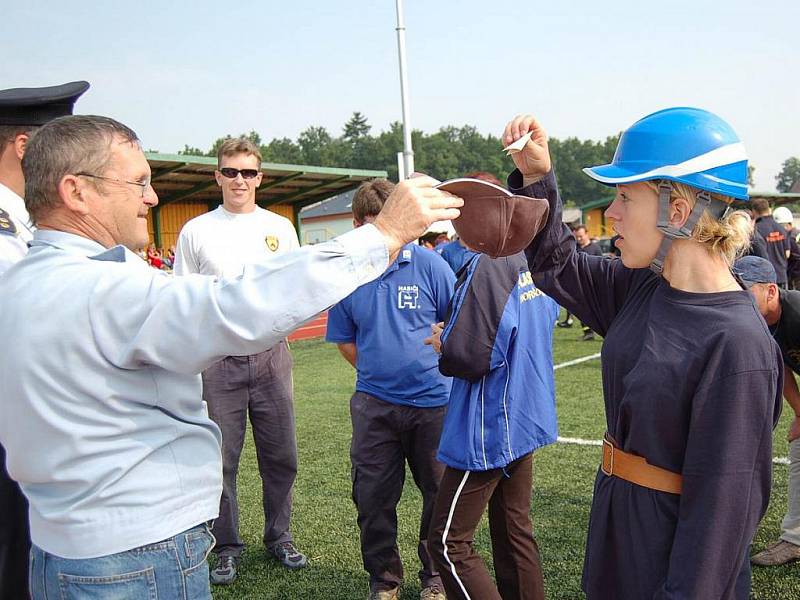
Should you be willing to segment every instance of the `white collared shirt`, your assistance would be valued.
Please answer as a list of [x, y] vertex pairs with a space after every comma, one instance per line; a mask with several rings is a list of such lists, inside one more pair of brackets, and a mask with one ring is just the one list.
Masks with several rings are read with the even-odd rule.
[[27, 252], [27, 243], [32, 239], [35, 228], [31, 225], [29, 215], [25, 207], [23, 199], [6, 186], [0, 183], [0, 275], [12, 265], [23, 258]]
[[199, 275], [175, 277], [149, 267], [140, 257], [120, 246], [106, 250], [94, 241], [69, 233], [37, 230], [29, 254], [0, 278], [0, 328], [6, 342], [0, 346], [0, 441], [7, 450], [7, 468], [30, 502], [31, 540], [46, 552], [73, 559], [102, 556], [157, 542], [217, 516], [222, 482], [219, 429], [208, 417], [201, 395], [200, 372], [225, 356], [254, 354], [272, 346], [295, 328], [386, 270], [388, 255], [382, 235], [372, 226], [365, 226], [324, 244], [303, 248], [263, 264], [247, 266], [237, 279], [220, 279]]

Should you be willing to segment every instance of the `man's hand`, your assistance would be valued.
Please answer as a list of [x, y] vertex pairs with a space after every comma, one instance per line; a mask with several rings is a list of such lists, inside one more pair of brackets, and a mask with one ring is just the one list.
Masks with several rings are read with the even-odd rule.
[[431, 325], [432, 335], [424, 340], [424, 345], [431, 345], [437, 354], [441, 354], [441, 336], [444, 326], [444, 322], [440, 322]]
[[529, 132], [532, 132], [531, 138], [522, 150], [511, 155], [513, 162], [522, 175], [527, 186], [543, 177], [551, 170], [552, 165], [547, 142], [547, 135], [544, 129], [532, 115], [526, 114], [517, 116], [506, 125], [502, 138], [503, 145], [508, 146]]
[[789, 442], [793, 442], [795, 440], [800, 438], [800, 416], [795, 416], [791, 424], [789, 429], [787, 438]]
[[420, 237], [433, 222], [456, 219], [460, 214], [458, 208], [463, 206], [463, 200], [446, 192], [433, 188], [438, 182], [432, 178], [424, 176], [405, 180], [399, 183], [387, 199], [381, 211], [375, 219], [374, 224], [385, 238], [391, 261], [395, 258], [402, 246]]

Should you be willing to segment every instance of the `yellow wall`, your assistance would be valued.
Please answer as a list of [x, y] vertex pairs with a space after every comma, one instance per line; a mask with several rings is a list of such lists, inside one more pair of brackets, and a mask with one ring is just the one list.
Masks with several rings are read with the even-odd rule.
[[160, 211], [161, 231], [161, 240], [163, 249], [176, 245], [179, 232], [183, 226], [187, 221], [208, 211], [208, 206], [204, 203], [188, 203], [176, 202], [164, 206]]
[[586, 225], [588, 233], [591, 238], [611, 238], [614, 234], [612, 227], [612, 220], [605, 220], [604, 212], [606, 207], [588, 210], [583, 216], [585, 226]]
[[268, 210], [286, 218], [296, 225], [294, 217], [294, 213], [293, 208], [291, 204], [277, 204], [269, 207]]
[[[161, 238], [161, 247], [167, 249], [176, 244], [180, 230], [187, 221], [208, 211], [208, 206], [205, 202], [201, 203], [191, 202], [176, 202], [167, 204], [160, 208]], [[285, 217], [294, 223], [294, 216], [293, 207], [289, 204], [279, 204], [268, 207], [270, 211]], [[152, 242], [154, 239], [152, 210], [147, 212], [148, 230]]]

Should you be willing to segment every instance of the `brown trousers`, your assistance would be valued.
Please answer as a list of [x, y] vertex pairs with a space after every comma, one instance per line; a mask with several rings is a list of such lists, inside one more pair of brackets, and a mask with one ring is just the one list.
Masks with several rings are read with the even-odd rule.
[[[533, 453], [511, 462], [507, 467], [480, 472], [461, 471], [447, 466], [441, 481], [432, 519], [428, 545], [431, 554], [438, 568], [448, 600], [544, 600], [543, 578], [538, 547], [533, 536], [530, 513], [532, 485]], [[497, 587], [492, 580], [483, 561], [473, 548], [474, 534], [487, 505]]]

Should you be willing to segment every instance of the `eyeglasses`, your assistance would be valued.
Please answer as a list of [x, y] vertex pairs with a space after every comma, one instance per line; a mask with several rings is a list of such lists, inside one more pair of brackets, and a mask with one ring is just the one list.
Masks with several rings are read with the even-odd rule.
[[141, 188], [141, 197], [144, 198], [147, 190], [151, 183], [151, 179], [149, 178], [142, 182], [124, 180], [86, 173], [75, 173], [79, 176], [83, 176], [106, 181], [114, 183], [135, 185]]
[[239, 169], [228, 167], [224, 167], [219, 169], [220, 173], [225, 177], [231, 179], [235, 179], [240, 173], [243, 179], [253, 179], [261, 172], [257, 169]]

